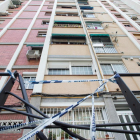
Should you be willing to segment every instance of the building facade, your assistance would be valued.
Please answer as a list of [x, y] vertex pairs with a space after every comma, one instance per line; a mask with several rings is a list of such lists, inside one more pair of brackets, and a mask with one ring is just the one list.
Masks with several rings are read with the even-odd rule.
[[[43, 80], [69, 80], [92, 79], [107, 79], [113, 76], [114, 72], [123, 73], [140, 73], [140, 3], [136, 0], [51, 0], [22, 0], [22, 2], [17, 0], [7, 0], [3, 1], [0, 1], [0, 55], [1, 59], [0, 64], [0, 72], [6, 71], [7, 69], [13, 71], [17, 70], [22, 76], [25, 82], [34, 80], [38, 81]], [[26, 83], [25, 86], [30, 102], [33, 105], [49, 116], [53, 115], [65, 108], [76, 102], [87, 95], [94, 92], [101, 84], [101, 82], [78, 82], [76, 83], [38, 84], [34, 85]], [[104, 94], [101, 96], [95, 96], [95, 115], [97, 124], [108, 123], [117, 123], [136, 122], [136, 120], [117, 84], [111, 83], [107, 83], [104, 89]], [[58, 120], [72, 124], [90, 124], [91, 120], [92, 106], [91, 98], [90, 98]], [[4, 110], [2, 110], [0, 114], [0, 122], [1, 126], [7, 126], [15, 124], [20, 124], [29, 120], [24, 116]], [[139, 140], [140, 136], [137, 135], [96, 131], [96, 139], [100, 139], [105, 140], [109, 134], [110, 140]], [[44, 129], [43, 132], [47, 137], [53, 140], [70, 139], [70, 136], [66, 133], [59, 129]], [[140, 86], [140, 82], [139, 77], [123, 77], [123, 79], [139, 100]], [[12, 133], [0, 133], [0, 140], [16, 140], [29, 131], [30, 130], [18, 130]], [[25, 107], [24, 104], [12, 96], [9, 95], [5, 105], [6, 106], [19, 110], [25, 111]], [[87, 139], [90, 139], [90, 131], [74, 129], [69, 129]], [[12, 88], [12, 92], [22, 97], [20, 87], [17, 81]], [[129, 130], [139, 131], [140, 128], [135, 126], [115, 127], [114, 128]], [[0, 91], [8, 79], [8, 77], [1, 77], [0, 82]], [[37, 139], [35, 136], [31, 139]]]

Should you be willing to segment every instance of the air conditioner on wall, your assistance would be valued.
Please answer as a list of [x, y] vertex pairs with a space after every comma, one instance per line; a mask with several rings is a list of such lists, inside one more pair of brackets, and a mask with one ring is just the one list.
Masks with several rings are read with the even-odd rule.
[[9, 9], [15, 9], [16, 7], [16, 5], [9, 5]]
[[41, 55], [39, 51], [40, 50], [28, 50], [26, 54], [27, 59], [30, 60], [32, 58], [36, 59], [40, 58], [40, 54]]
[[132, 15], [130, 16], [132, 20], [137, 20], [138, 19], [136, 15]]
[[6, 11], [4, 12], [0, 12], [0, 16], [8, 16], [8, 12]]

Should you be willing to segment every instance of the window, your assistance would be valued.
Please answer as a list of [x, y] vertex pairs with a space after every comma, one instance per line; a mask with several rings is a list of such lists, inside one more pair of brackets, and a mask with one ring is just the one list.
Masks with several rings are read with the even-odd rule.
[[48, 6], [47, 10], [48, 9], [53, 9], [53, 6]]
[[96, 53], [117, 53], [117, 50], [113, 47], [108, 47], [102, 46], [104, 47], [94, 47]]
[[85, 36], [52, 36], [52, 40], [51, 44], [71, 44], [84, 45], [86, 44], [86, 41]]
[[114, 15], [118, 18], [124, 18], [120, 15]]
[[[0, 124], [1, 128], [3, 126], [9, 126], [18, 125], [23, 123], [23, 120], [0, 120]], [[14, 133], [21, 133], [21, 130], [19, 128], [18, 130], [14, 130]], [[9, 131], [6, 132], [7, 133], [12, 133]], [[4, 131], [0, 133], [5, 133]]]
[[76, 13], [56, 13], [56, 16], [78, 16], [78, 14]]
[[27, 82], [31, 81], [35, 81], [36, 77], [33, 77], [29, 76], [27, 77], [23, 77], [24, 83], [25, 83], [24, 86], [25, 84], [25, 89], [33, 89], [34, 86], [35, 85]]
[[8, 11], [8, 13], [10, 16], [13, 12], [12, 11]]
[[72, 75], [92, 75], [93, 74], [92, 69], [92, 67], [90, 66], [72, 66]]
[[69, 75], [69, 69], [49, 69], [48, 74], [49, 75]]
[[44, 25], [48, 25], [49, 23], [49, 21], [43, 20], [42, 23]]
[[95, 15], [91, 14], [86, 14], [85, 17], [90, 18], [95, 18]]
[[122, 24], [126, 27], [133, 27], [128, 23], [124, 23]]
[[114, 9], [112, 9], [109, 11], [116, 12], [116, 10]]
[[51, 16], [51, 12], [45, 12], [45, 16]]
[[49, 4], [54, 4], [54, 2], [49, 2]]
[[140, 34], [132, 34], [138, 39], [136, 40], [140, 40]]
[[1, 24], [6, 20], [0, 20], [0, 24]]
[[[75, 108], [67, 113], [58, 120], [60, 120], [64, 122], [76, 125], [81, 125], [90, 124], [91, 122], [90, 118], [92, 117], [92, 109], [89, 104], [89, 107], [85, 106], [86, 107], [79, 107]], [[95, 118], [96, 124], [100, 123], [101, 124], [108, 123], [106, 112], [106, 111], [103, 105], [103, 107], [95, 106]], [[44, 134], [48, 136], [51, 135], [51, 136], [53, 135], [54, 136], [53, 139], [57, 139], [58, 136], [60, 140], [61, 138], [62, 140], [63, 135], [65, 140], [70, 140], [70, 136], [68, 135], [64, 132], [58, 129], [46, 129], [45, 131], [44, 129]], [[50, 117], [58, 113], [64, 109], [66, 109], [62, 106], [59, 106], [56, 108], [52, 107], [44, 108], [46, 107], [41, 108], [41, 111], [45, 114], [46, 114]], [[87, 139], [90, 139], [90, 130], [84, 130], [72, 129], [72, 131]], [[104, 139], [106, 134], [107, 133], [103, 133], [98, 131], [96, 133], [96, 138], [99, 139]], [[61, 100], [61, 104], [65, 104], [63, 105], [67, 106], [67, 102], [62, 102]], [[111, 132], [110, 134], [109, 132], [109, 137], [113, 137]], [[58, 101], [57, 103], [55, 99], [56, 104], [58, 105], [59, 103]]]
[[[137, 123], [137, 121], [135, 117], [132, 112], [127, 110], [122, 110], [124, 111], [117, 111], [117, 116], [118, 114], [121, 123], [135, 123], [133, 122]], [[137, 126], [134, 125], [132, 126], [123, 126], [124, 131], [125, 130], [134, 131], [140, 131], [140, 127], [136, 125]], [[139, 140], [140, 138], [140, 136], [139, 135], [131, 134], [125, 134], [127, 140], [133, 140], [131, 139], [135, 140]]]
[[71, 10], [72, 6], [63, 6], [60, 8], [70, 8]]
[[46, 31], [39, 31], [37, 36], [40, 37], [45, 37], [47, 33]]
[[93, 23], [91, 22], [87, 22], [86, 24], [87, 28], [92, 29], [103, 29], [102, 24], [101, 22], [97, 22]]
[[111, 75], [109, 74], [113, 75], [115, 71], [119, 73], [127, 73], [127, 71], [124, 65], [123, 64], [119, 64], [113, 63], [115, 64], [101, 64], [101, 69], [102, 67], [103, 74], [108, 75], [108, 74]]

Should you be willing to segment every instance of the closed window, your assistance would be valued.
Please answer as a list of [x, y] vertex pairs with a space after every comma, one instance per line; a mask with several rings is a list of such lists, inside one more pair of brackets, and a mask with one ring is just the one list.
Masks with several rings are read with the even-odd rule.
[[138, 39], [136, 40], [140, 40], [140, 34], [132, 34]]
[[32, 77], [28, 76], [29, 77], [23, 77], [24, 83], [25, 83], [24, 86], [25, 84], [25, 89], [33, 89], [34, 85], [34, 84], [29, 83], [29, 81], [35, 81], [36, 77]]
[[94, 47], [96, 53], [117, 53], [117, 50], [113, 47], [106, 47], [102, 46], [104, 47]]
[[69, 69], [49, 69], [48, 74], [49, 75], [69, 75]]
[[118, 18], [124, 18], [120, 15], [114, 15]]
[[127, 73], [127, 71], [124, 65], [122, 64], [101, 64], [101, 69], [102, 67], [103, 74], [107, 75], [110, 74], [108, 75], [113, 75], [115, 71], [118, 73]]
[[47, 10], [48, 9], [53, 9], [53, 6], [48, 6]]
[[92, 75], [93, 74], [92, 69], [92, 67], [90, 66], [72, 66], [72, 75]]
[[86, 17], [89, 18], [95, 18], [95, 15], [91, 14], [86, 14]]

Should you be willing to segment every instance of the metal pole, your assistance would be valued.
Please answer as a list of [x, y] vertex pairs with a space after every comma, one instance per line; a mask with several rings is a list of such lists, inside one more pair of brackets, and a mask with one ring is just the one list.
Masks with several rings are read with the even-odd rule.
[[137, 99], [133, 93], [125, 83], [119, 75], [118, 73], [115, 78], [117, 82], [117, 83], [119, 86], [121, 90], [124, 95], [124, 97], [125, 97], [128, 104], [132, 111], [138, 122], [140, 122], [140, 103]]
[[[21, 89], [23, 97], [24, 100], [29, 103], [28, 97], [26, 91], [23, 80], [21, 75], [19, 74], [18, 76]], [[44, 134], [42, 133], [44, 132], [39, 131], [41, 132], [37, 133], [37, 135], [40, 139], [41, 140], [48, 140]], [[33, 114], [32, 113], [31, 108], [29, 106], [25, 105], [27, 113]], [[29, 116], [28, 117], [28, 118], [30, 122], [35, 120], [33, 119], [35, 118], [33, 118]]]

